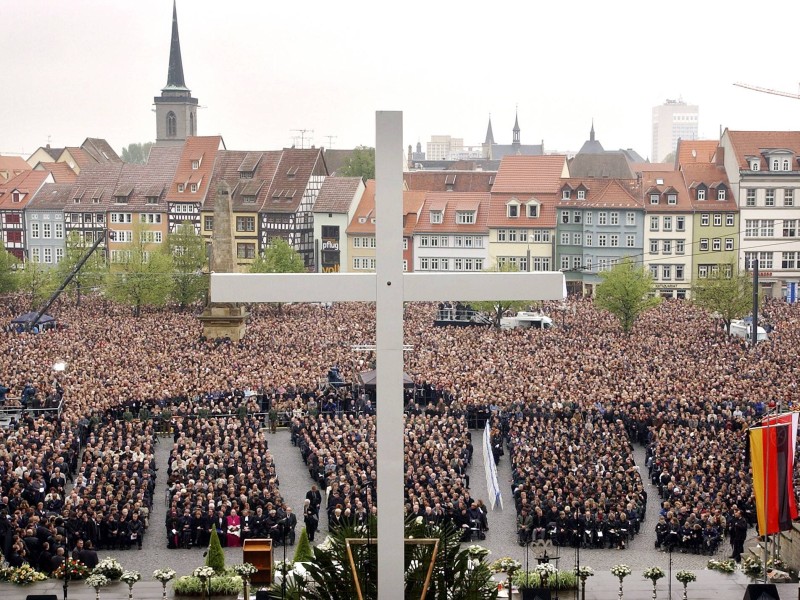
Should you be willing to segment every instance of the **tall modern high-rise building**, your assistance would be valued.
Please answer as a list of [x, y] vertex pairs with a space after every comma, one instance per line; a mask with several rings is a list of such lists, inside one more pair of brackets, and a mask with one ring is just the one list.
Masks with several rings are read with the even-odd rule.
[[681, 100], [668, 100], [665, 103], [652, 109], [652, 153], [649, 159], [654, 162], [662, 162], [667, 155], [676, 150], [678, 139], [693, 140], [698, 139], [698, 127], [699, 109], [697, 105], [690, 105]]

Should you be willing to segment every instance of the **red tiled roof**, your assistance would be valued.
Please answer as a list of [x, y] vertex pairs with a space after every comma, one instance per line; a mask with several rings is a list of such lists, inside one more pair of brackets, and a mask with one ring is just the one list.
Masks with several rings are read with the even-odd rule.
[[566, 164], [566, 157], [562, 155], [520, 156], [516, 155], [503, 157], [494, 183], [491, 192], [496, 193], [519, 193], [523, 194], [550, 193], [555, 193], [560, 186], [561, 177], [567, 175]]
[[[642, 199], [646, 212], [688, 212], [692, 210], [691, 199], [681, 172], [675, 171], [666, 172], [660, 171], [643, 171], [641, 181]], [[651, 193], [660, 193], [659, 203], [655, 205], [650, 203], [650, 197]], [[665, 194], [676, 194], [676, 204], [670, 205]]]
[[[369, 179], [365, 185], [365, 189], [357, 208], [346, 232], [348, 234], [375, 234], [375, 224], [371, 223], [371, 218], [375, 216], [375, 185], [376, 183], [374, 179]], [[358, 222], [360, 219], [364, 219], [363, 223]]]
[[52, 174], [55, 182], [58, 183], [69, 183], [77, 181], [77, 175], [69, 165], [65, 162], [42, 162], [38, 164], [44, 169]]
[[[21, 210], [27, 206], [37, 192], [50, 176], [50, 172], [29, 170], [22, 173], [0, 184], [0, 209], [8, 209]], [[13, 198], [12, 194], [15, 190], [25, 195], [17, 202], [13, 202]]]
[[[147, 163], [143, 165], [124, 163], [116, 186], [108, 187], [108, 194], [104, 194], [101, 200], [101, 204], [105, 204], [108, 209], [118, 208], [130, 211], [167, 212], [167, 205], [165, 191], [173, 180], [183, 149], [180, 145], [174, 146], [155, 146], [151, 148]], [[116, 203], [114, 196], [127, 196], [127, 203]], [[155, 198], [155, 203], [149, 200]]]
[[498, 172], [490, 171], [451, 171], [410, 171], [403, 174], [404, 181], [408, 190], [429, 191], [448, 191], [448, 182], [452, 187], [452, 191], [459, 192], [490, 192]]
[[[82, 212], [106, 212], [109, 208], [111, 201], [111, 195], [118, 185], [123, 167], [126, 163], [108, 163], [101, 165], [95, 164], [82, 170], [73, 185], [68, 204], [76, 210]], [[98, 202], [93, 202], [93, 197], [99, 198]], [[75, 203], [74, 198], [80, 198], [80, 202]], [[128, 165], [135, 167], [142, 165]]]
[[361, 177], [327, 177], [323, 183], [316, 201], [313, 208], [314, 212], [340, 213], [348, 213], [362, 182]]
[[[183, 152], [179, 160], [173, 179], [169, 185], [166, 196], [167, 201], [180, 202], [203, 202], [208, 195], [210, 182], [214, 173], [216, 158], [220, 148], [224, 148], [224, 143], [221, 136], [194, 136], [188, 138], [183, 146]], [[198, 169], [192, 169], [192, 161], [202, 159]], [[196, 192], [191, 192], [191, 182], [199, 184]], [[178, 184], [184, 184], [184, 192], [178, 192]], [[211, 192], [212, 199], [215, 192]]]
[[[486, 193], [427, 192], [415, 233], [431, 232], [440, 233], [488, 233], [488, 217], [491, 195]], [[456, 219], [456, 214], [462, 211], [476, 211], [474, 224], [457, 224]], [[438, 210], [444, 206], [443, 223], [430, 223], [429, 212]]]
[[562, 188], [568, 185], [574, 190], [583, 185], [587, 190], [585, 199], [577, 200], [577, 194], [573, 194], [570, 199], [564, 200], [559, 193], [558, 207], [627, 208], [644, 208], [641, 196], [636, 180], [622, 179], [590, 178], [571, 178], [562, 180]]
[[[219, 184], [224, 180], [231, 189], [231, 206], [234, 211], [247, 212], [258, 212], [266, 201], [270, 186], [274, 178], [281, 156], [281, 151], [272, 151], [259, 153], [257, 164], [252, 161], [252, 153], [245, 151], [220, 150], [217, 154], [216, 163], [211, 180], [206, 184], [210, 186], [209, 204], [212, 204]], [[240, 170], [243, 164], [248, 168], [252, 165], [253, 178], [242, 178], [240, 173], [249, 172]], [[247, 203], [244, 197], [248, 197]]]
[[46, 183], [42, 187], [35, 195], [27, 207], [28, 210], [45, 210], [49, 209], [62, 210], [72, 202], [72, 197], [73, 183]]
[[407, 237], [412, 236], [415, 230], [420, 212], [425, 200], [426, 191], [403, 191], [403, 235]]
[[[557, 193], [517, 194], [504, 194], [492, 193], [489, 211], [488, 224], [490, 228], [506, 227], [525, 228], [554, 228], [556, 224], [555, 206]], [[519, 201], [519, 217], [515, 218], [508, 217], [507, 205], [512, 199]], [[538, 217], [533, 218], [527, 216], [527, 204], [532, 201], [536, 201], [539, 205]]]
[[[791, 149], [796, 156], [800, 156], [800, 131], [727, 131], [727, 132], [731, 141], [740, 169], [750, 170], [747, 157], [754, 156], [761, 156], [762, 151], [768, 149]], [[766, 170], [767, 165], [761, 157], [761, 170]], [[797, 163], [793, 161], [793, 170], [797, 170]]]
[[[722, 211], [729, 212], [738, 211], [738, 205], [730, 186], [725, 169], [723, 167], [708, 163], [690, 163], [682, 166], [682, 173], [685, 186], [688, 191], [694, 210], [711, 211]], [[720, 183], [725, 185], [727, 189], [725, 201], [718, 201], [715, 196], [704, 201], [698, 201], [694, 191], [700, 183], [714, 189]]]
[[714, 155], [720, 143], [716, 140], [685, 140], [681, 139], [678, 142], [676, 153], [676, 162], [679, 167], [686, 164], [703, 163], [713, 163], [714, 159]]
[[313, 148], [309, 149], [290, 148], [283, 150], [268, 194], [261, 209], [266, 212], [275, 213], [293, 213], [297, 212], [310, 179], [312, 175], [327, 175], [325, 164], [322, 158], [322, 149]]
[[22, 157], [14, 156], [0, 156], [0, 182], [7, 180], [20, 174], [25, 171], [31, 170], [30, 166]]

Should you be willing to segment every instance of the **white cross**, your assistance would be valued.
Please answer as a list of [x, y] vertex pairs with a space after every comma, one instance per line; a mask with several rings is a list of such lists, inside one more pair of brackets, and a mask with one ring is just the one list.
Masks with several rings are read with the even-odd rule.
[[377, 394], [379, 401], [377, 413], [378, 536], [378, 597], [382, 600], [397, 598], [404, 587], [404, 476], [403, 377], [403, 301], [436, 301], [444, 299], [469, 300], [562, 300], [565, 296], [564, 274], [559, 272], [513, 273], [402, 273], [403, 233], [403, 168], [402, 112], [396, 111], [377, 111], [376, 116], [376, 274], [211, 274], [211, 301], [216, 303], [255, 302], [326, 302], [349, 301], [376, 302]]

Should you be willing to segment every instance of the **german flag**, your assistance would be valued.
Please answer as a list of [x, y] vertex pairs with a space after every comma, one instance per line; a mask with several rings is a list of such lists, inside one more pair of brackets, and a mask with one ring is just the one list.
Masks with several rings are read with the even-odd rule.
[[753, 486], [756, 503], [759, 535], [769, 535], [790, 529], [792, 520], [797, 518], [798, 514], [793, 485], [793, 471], [798, 419], [798, 413], [789, 413], [764, 419], [761, 427], [750, 428], [749, 446], [753, 478]]

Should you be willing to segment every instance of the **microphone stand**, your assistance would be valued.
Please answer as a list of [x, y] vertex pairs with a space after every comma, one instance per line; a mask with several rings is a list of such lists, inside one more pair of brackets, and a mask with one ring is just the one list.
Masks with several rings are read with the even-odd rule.
[[287, 518], [285, 517], [279, 521], [280, 525], [280, 529], [282, 537], [283, 555], [283, 569], [284, 571], [281, 584], [282, 588], [282, 600], [286, 600], [286, 582], [288, 574], [286, 567], [286, 548], [287, 526], [286, 522]]
[[67, 524], [67, 520], [64, 520], [65, 555], [64, 568], [63, 599], [68, 600], [69, 576], [69, 563], [70, 557], [69, 540], [69, 536]]

